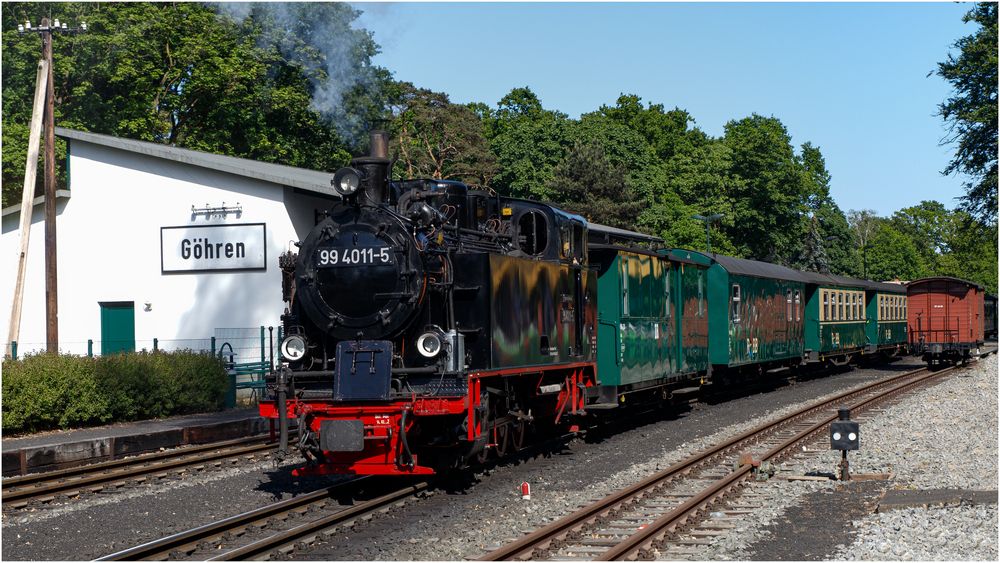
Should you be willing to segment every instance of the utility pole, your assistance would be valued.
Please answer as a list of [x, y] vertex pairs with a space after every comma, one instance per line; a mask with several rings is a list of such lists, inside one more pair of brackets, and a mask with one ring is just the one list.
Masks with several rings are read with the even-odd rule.
[[46, 348], [48, 353], [58, 353], [58, 303], [56, 209], [54, 114], [53, 51], [53, 34], [59, 32], [64, 33], [86, 31], [87, 26], [84, 21], [79, 28], [69, 28], [65, 22], [61, 23], [56, 19], [52, 24], [48, 18], [43, 18], [39, 27], [32, 28], [30, 21], [18, 26], [19, 33], [36, 32], [42, 36], [42, 58], [47, 62], [48, 74], [45, 103], [44, 192], [45, 216], [45, 272], [46, 300]]
[[48, 64], [44, 59], [39, 61], [36, 80], [36, 87], [31, 120], [29, 128], [29, 138], [20, 212], [20, 251], [14, 297], [9, 327], [6, 354], [13, 356], [13, 343], [18, 340], [23, 300], [23, 291], [30, 237], [31, 221], [33, 213], [33, 203], [35, 188], [46, 92], [48, 81]]
[[705, 222], [706, 230], [706, 238], [707, 254], [711, 254], [710, 239], [710, 226], [711, 222], [717, 221], [725, 215], [718, 213], [705, 216], [698, 214], [692, 215], [692, 218]]

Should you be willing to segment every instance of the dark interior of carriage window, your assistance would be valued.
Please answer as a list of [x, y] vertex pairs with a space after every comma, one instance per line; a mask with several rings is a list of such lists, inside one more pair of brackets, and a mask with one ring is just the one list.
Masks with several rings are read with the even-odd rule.
[[544, 252], [547, 246], [548, 238], [547, 221], [545, 215], [541, 212], [537, 210], [527, 210], [518, 220], [518, 244], [520, 249], [525, 253], [531, 255], [539, 255]]

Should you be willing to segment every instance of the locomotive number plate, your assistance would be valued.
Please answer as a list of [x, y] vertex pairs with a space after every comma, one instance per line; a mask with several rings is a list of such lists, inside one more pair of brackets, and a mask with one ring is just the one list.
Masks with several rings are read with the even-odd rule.
[[390, 248], [386, 246], [360, 247], [341, 248], [337, 247], [323, 248], [317, 251], [315, 257], [315, 264], [319, 267], [343, 267], [366, 266], [380, 266], [393, 265], [395, 259], [394, 254]]

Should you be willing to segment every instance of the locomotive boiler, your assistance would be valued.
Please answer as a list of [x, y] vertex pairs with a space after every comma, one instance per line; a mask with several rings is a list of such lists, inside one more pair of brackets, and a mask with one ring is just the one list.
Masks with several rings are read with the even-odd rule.
[[582, 411], [587, 388], [595, 386], [596, 275], [587, 265], [587, 221], [543, 203], [502, 197], [451, 180], [392, 180], [386, 133], [372, 132], [370, 153], [333, 174], [332, 185], [342, 198], [328, 209], [298, 248], [279, 257], [286, 310], [282, 317], [281, 368], [272, 376], [270, 393], [260, 405], [261, 415], [278, 419], [285, 452], [290, 420], [296, 420], [299, 433], [295, 446], [307, 461], [295, 474], [427, 474], [522, 447], [528, 434], [567, 424]]

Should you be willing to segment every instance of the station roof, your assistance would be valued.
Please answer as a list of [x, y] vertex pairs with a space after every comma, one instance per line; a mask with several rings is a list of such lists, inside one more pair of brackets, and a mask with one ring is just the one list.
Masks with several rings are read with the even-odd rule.
[[324, 196], [340, 198], [330, 184], [332, 173], [288, 166], [180, 148], [162, 144], [135, 140], [59, 127], [56, 127], [55, 135], [72, 141], [80, 141], [185, 164], [296, 188]]

